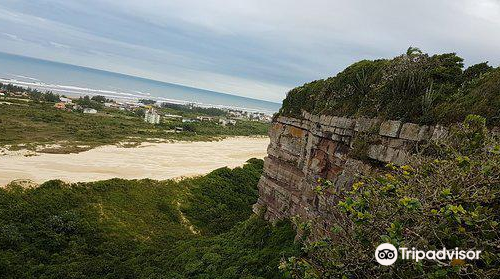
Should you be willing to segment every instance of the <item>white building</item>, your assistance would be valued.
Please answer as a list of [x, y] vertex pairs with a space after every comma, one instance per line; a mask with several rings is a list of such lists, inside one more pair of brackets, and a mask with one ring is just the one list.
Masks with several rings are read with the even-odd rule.
[[232, 119], [221, 119], [223, 118], [219, 119], [219, 124], [223, 125], [221, 126], [232, 125], [236, 125], [236, 120]]
[[147, 110], [145, 114], [145, 119], [144, 117], [145, 122], [152, 124], [159, 124], [160, 122], [160, 115], [153, 109], [151, 108]]
[[197, 119], [200, 121], [213, 121], [214, 117], [206, 116], [197, 116]]
[[84, 108], [83, 111], [83, 113], [92, 114], [98, 113], [96, 112], [98, 111], [92, 108]]
[[165, 113], [163, 117], [165, 118], [172, 119], [180, 119], [184, 118], [180, 115], [166, 114]]
[[63, 103], [72, 103], [72, 100], [68, 98], [64, 97], [60, 97], [60, 101]]

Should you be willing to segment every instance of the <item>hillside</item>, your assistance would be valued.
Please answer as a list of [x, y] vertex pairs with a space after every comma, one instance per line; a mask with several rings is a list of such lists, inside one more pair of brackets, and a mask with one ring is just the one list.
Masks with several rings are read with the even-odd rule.
[[391, 59], [365, 60], [353, 64], [333, 77], [311, 82], [290, 91], [287, 96], [279, 113], [280, 115], [300, 117], [302, 109], [314, 114], [360, 117], [361, 116], [382, 118], [422, 124], [447, 124], [462, 121], [468, 113], [485, 117], [490, 125], [500, 125], [500, 68], [494, 68], [483, 62], [464, 69], [463, 59], [453, 53], [428, 55], [415, 48], [410, 48], [406, 54]]
[[[291, 90], [272, 123], [268, 156], [264, 161], [252, 159], [242, 168], [216, 170], [205, 176], [177, 181], [125, 180], [118, 179], [88, 183], [65, 184], [59, 181], [49, 181], [36, 188], [26, 189], [14, 184], [0, 191], [0, 278], [298, 278], [497, 278], [500, 271], [500, 137], [495, 126], [500, 125], [500, 69], [481, 63], [464, 69], [462, 59], [454, 54], [428, 55], [410, 48], [407, 54], [388, 60], [362, 61], [354, 64], [334, 77], [313, 82]], [[425, 250], [450, 249], [481, 250], [481, 257], [475, 261], [453, 258], [437, 261], [414, 261], [399, 259], [391, 266], [380, 266], [374, 259], [375, 248], [382, 243]]]
[[[389, 60], [362, 61], [352, 65], [334, 77], [309, 83], [290, 91], [270, 130], [271, 141], [259, 186], [259, 197], [253, 211], [265, 210], [265, 218], [272, 221], [292, 219], [304, 240], [301, 254], [282, 262], [280, 268], [293, 278], [497, 278], [500, 273], [500, 237], [498, 227], [500, 223], [500, 137], [498, 130], [500, 111], [500, 68], [493, 68], [483, 63], [463, 69], [463, 60], [454, 54], [428, 55], [409, 48], [408, 53]], [[441, 249], [482, 252], [477, 259], [453, 256], [420, 260], [403, 258], [400, 248], [409, 251], [435, 252]], [[387, 266], [379, 264], [376, 251], [382, 243], [390, 244], [400, 254]]]
[[[48, 92], [43, 93], [35, 90], [0, 83], [0, 150], [5, 149], [13, 151], [24, 149], [41, 153], [76, 153], [105, 145], [120, 145], [132, 147], [144, 142], [189, 141], [210, 141], [233, 136], [245, 136], [266, 135], [269, 124], [248, 119], [238, 119], [234, 125], [219, 125], [219, 117], [224, 119], [230, 116], [226, 112], [220, 109], [195, 107], [165, 103], [161, 106], [157, 105], [155, 109], [162, 115], [176, 115], [176, 118], [162, 117], [159, 124], [153, 125], [144, 121], [144, 114], [147, 108], [140, 107], [122, 110], [115, 107], [107, 107], [103, 104], [109, 100], [102, 96], [85, 97], [73, 100], [66, 109], [59, 109], [53, 106], [60, 101], [61, 96]], [[79, 106], [96, 109], [98, 113], [90, 114], [82, 113], [82, 109], [76, 109], [72, 106]], [[196, 117], [210, 117], [211, 121], [197, 121]], [[107, 103], [117, 107], [117, 103]]]
[[295, 234], [289, 223], [282, 222], [274, 226], [256, 216], [251, 216], [251, 206], [257, 199], [256, 185], [262, 170], [262, 160], [252, 159], [244, 167], [232, 169], [223, 168], [201, 177], [177, 181], [129, 180], [116, 179], [91, 183], [66, 184], [59, 181], [49, 181], [36, 188], [24, 189], [13, 184], [5, 189], [0, 189], [0, 278], [244, 278], [279, 278], [278, 265], [280, 257], [297, 253], [293, 243]]

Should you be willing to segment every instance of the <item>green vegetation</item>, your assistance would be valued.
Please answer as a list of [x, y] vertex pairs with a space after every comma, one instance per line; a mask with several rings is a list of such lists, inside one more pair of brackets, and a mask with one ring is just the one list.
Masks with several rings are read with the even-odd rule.
[[183, 209], [189, 219], [193, 220], [192, 223], [204, 234], [217, 234], [228, 230], [235, 225], [235, 221], [242, 221], [246, 219], [252, 209], [248, 206], [256, 202], [258, 196], [258, 192], [255, 186], [258, 182], [263, 168], [263, 161], [256, 159], [250, 159], [248, 164], [244, 169], [238, 168], [232, 170], [225, 168], [213, 171], [211, 174], [195, 180], [186, 180], [182, 183], [194, 184], [197, 186], [192, 189], [191, 193], [186, 200], [186, 205]]
[[152, 105], [156, 103], [156, 101], [149, 99], [140, 99], [139, 102], [146, 105]]
[[291, 90], [284, 101], [279, 114], [300, 117], [302, 109], [315, 114], [326, 114], [342, 116], [357, 116], [378, 117], [425, 124], [432, 124], [439, 123], [444, 124], [455, 123], [462, 120], [470, 113], [480, 115], [486, 118], [489, 125], [500, 125], [500, 68], [491, 68], [486, 62], [473, 65], [464, 70], [463, 59], [452, 53], [433, 55], [424, 54], [419, 49], [410, 48], [407, 53], [393, 59], [365, 60], [353, 64], [335, 76], [322, 80], [317, 80]]
[[[42, 150], [42, 152], [63, 153], [78, 152], [102, 145], [126, 142], [133, 146], [143, 141], [164, 141], [173, 140], [204, 141], [217, 140], [229, 136], [243, 136], [266, 135], [269, 124], [260, 122], [244, 120], [238, 120], [236, 124], [224, 127], [213, 121], [209, 121], [190, 123], [184, 123], [179, 119], [170, 119], [164, 118], [160, 124], [152, 125], [144, 122], [144, 109], [137, 109], [133, 111], [123, 111], [112, 108], [105, 108], [101, 102], [107, 101], [104, 97], [95, 96], [91, 98], [87, 96], [78, 99], [74, 102], [82, 107], [98, 109], [98, 114], [84, 114], [78, 109], [71, 111], [56, 109], [52, 99], [60, 96], [49, 93], [36, 93], [32, 90], [26, 90], [30, 99], [7, 97], [0, 100], [0, 146], [11, 145], [10, 149], [23, 148], [34, 149], [43, 144], [59, 144], [61, 147]], [[179, 111], [169, 108], [160, 108], [160, 113], [175, 114], [188, 118], [215, 113], [210, 109], [202, 108], [190, 110], [186, 107]], [[173, 132], [178, 127], [184, 128], [182, 132]], [[33, 99], [36, 94], [41, 94], [40, 97]], [[219, 111], [223, 110], [213, 109]]]
[[294, 244], [295, 233], [290, 224], [282, 222], [274, 226], [251, 213], [251, 207], [257, 198], [256, 185], [262, 171], [263, 160], [251, 159], [245, 166], [231, 170], [226, 168], [219, 169], [205, 176], [178, 181], [128, 180], [116, 179], [91, 183], [66, 184], [59, 181], [49, 181], [36, 188], [24, 189], [14, 184], [0, 190], [0, 278], [118, 278], [279, 278], [278, 264], [282, 257], [288, 257], [297, 253], [297, 248]]
[[370, 145], [375, 144], [376, 140], [373, 134], [360, 132], [362, 133], [357, 134], [355, 138], [353, 140], [351, 149], [349, 153], [349, 157], [361, 160], [368, 160], [368, 152]]
[[[304, 244], [302, 257], [291, 257], [280, 266], [292, 278], [476, 278], [497, 278], [500, 273], [500, 140], [486, 129], [486, 119], [470, 114], [462, 124], [454, 126], [448, 138], [430, 144], [407, 165], [400, 167], [390, 165], [378, 175], [363, 177], [354, 184], [351, 191], [336, 193], [340, 200], [334, 211], [343, 213], [331, 227], [331, 238]], [[398, 260], [394, 265], [385, 267], [377, 264], [373, 257], [373, 252], [380, 243], [391, 243], [396, 247], [415, 247], [421, 250], [453, 249], [457, 247], [466, 250], [482, 250], [480, 260], [424, 261]], [[333, 184], [328, 181], [323, 181], [320, 188], [328, 188]], [[302, 224], [300, 228], [307, 228], [309, 224]]]
[[52, 102], [52, 103], [61, 101], [60, 100], [60, 96], [50, 91], [46, 92], [41, 92], [35, 89], [21, 87], [10, 84], [6, 84], [0, 83], [0, 89], [9, 92], [23, 93], [27, 94], [30, 98], [31, 100], [43, 102], [43, 101], [48, 102]]
[[[454, 54], [429, 55], [411, 47], [407, 53], [390, 60], [359, 61], [334, 77], [309, 83], [290, 91], [280, 111], [281, 115], [300, 117], [301, 109], [316, 114], [377, 117], [427, 124], [450, 124], [450, 136], [418, 148], [408, 165], [397, 167], [393, 165], [377, 168], [373, 175], [360, 177], [349, 191], [332, 189], [332, 181], [320, 180], [316, 193], [321, 196], [327, 188], [339, 202], [330, 208], [335, 219], [325, 239], [309, 238], [310, 221], [298, 220], [296, 225], [304, 241], [301, 247], [294, 243], [295, 231], [289, 222], [278, 222], [274, 227], [250, 211], [259, 194], [256, 187], [263, 168], [262, 160], [251, 159], [244, 167], [232, 169], [221, 168], [205, 176], [177, 181], [129, 180], [116, 179], [91, 183], [66, 184], [59, 181], [50, 181], [29, 190], [13, 184], [0, 191], [0, 278], [281, 278], [279, 269], [289, 278], [496, 278], [500, 272], [500, 135], [489, 132], [487, 127], [500, 124], [500, 69], [480, 63], [464, 69], [463, 60]], [[143, 110], [125, 111], [102, 108], [103, 99], [83, 98], [77, 101], [84, 107], [100, 106], [99, 115], [87, 115], [53, 109], [54, 94], [30, 92], [34, 97], [28, 102], [16, 99], [6, 99], [12, 105], [0, 105], [0, 145], [64, 142], [94, 146], [124, 141], [139, 142], [148, 139], [212, 140], [222, 136], [266, 134], [268, 126], [259, 122], [240, 121], [234, 126], [223, 127], [213, 122], [183, 123], [177, 119], [167, 120], [158, 125], [147, 124], [142, 120]], [[399, 247], [415, 247], [426, 250], [457, 247], [482, 251], [480, 259], [475, 261], [408, 261], [399, 259], [393, 266], [381, 266], [374, 261], [373, 252], [384, 241]], [[226, 116], [223, 110], [166, 104], [160, 112], [190, 118], [198, 116]], [[350, 157], [365, 160], [368, 147], [376, 138], [361, 133], [352, 144]], [[179, 133], [170, 131], [181, 126], [184, 131]], [[65, 152], [76, 150], [70, 145]]]
[[187, 105], [177, 104], [167, 103], [163, 103], [162, 106], [164, 108], [168, 108], [177, 111], [190, 114], [199, 114], [211, 116], [226, 116], [226, 112], [225, 111], [218, 108], [212, 108], [196, 107]]
[[93, 96], [91, 99], [89, 96], [86, 96], [82, 97], [78, 98], [80, 99], [75, 100], [75, 103], [83, 107], [84, 108], [92, 108], [97, 110], [101, 110], [103, 107], [102, 103], [100, 98], [94, 98], [98, 96]]
[[109, 99], [104, 96], [100, 95], [94, 95], [96, 96], [92, 96], [91, 100], [101, 103], [109, 102], [113, 102], [113, 100]]

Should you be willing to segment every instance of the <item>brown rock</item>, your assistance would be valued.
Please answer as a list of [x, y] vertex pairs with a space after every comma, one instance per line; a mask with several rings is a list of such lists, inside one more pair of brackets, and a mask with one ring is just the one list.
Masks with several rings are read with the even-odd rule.
[[305, 130], [295, 127], [290, 127], [288, 132], [291, 136], [301, 138], [305, 135]]
[[422, 141], [429, 140], [431, 137], [433, 133], [433, 127], [432, 127], [425, 125], [423, 126], [421, 126], [418, 137], [418, 141]]
[[416, 141], [419, 139], [420, 126], [416, 124], [410, 123], [406, 123], [402, 125], [401, 130], [399, 136], [400, 138], [409, 140]]
[[356, 123], [354, 129], [354, 131], [359, 132], [371, 132], [378, 128], [378, 125], [379, 127], [381, 121], [379, 119], [363, 118], [358, 118], [357, 120], [356, 118]]
[[343, 117], [333, 116], [335, 117], [332, 117], [330, 125], [334, 127], [346, 129], [353, 129], [355, 125], [355, 123], [354, 119]]
[[381, 123], [379, 134], [383, 136], [394, 137], [398, 137], [401, 127], [401, 121], [388, 120]]
[[[428, 126], [420, 126], [410, 123], [403, 124], [399, 121], [386, 121], [382, 123], [377, 119], [362, 118], [356, 119], [334, 116], [314, 115], [303, 110], [301, 119], [286, 117], [278, 117], [269, 132], [271, 141], [268, 150], [268, 156], [265, 160], [263, 174], [259, 182], [259, 198], [254, 208], [255, 212], [262, 208], [267, 208], [264, 217], [271, 221], [298, 216], [304, 220], [314, 220], [313, 232], [327, 234], [329, 224], [335, 223], [340, 214], [334, 205], [338, 203], [338, 194], [351, 188], [357, 174], [366, 174], [376, 170], [376, 166], [367, 161], [357, 160], [350, 157], [351, 151], [350, 145], [356, 132], [373, 133], [369, 141], [373, 144], [368, 147], [367, 154], [369, 158], [386, 163], [391, 162], [398, 165], [406, 163], [409, 155], [408, 151], [418, 141], [441, 137], [446, 133], [445, 129], [439, 127], [435, 130]], [[333, 184], [332, 188], [324, 191], [323, 196], [318, 196], [314, 191], [319, 177], [329, 179]]]

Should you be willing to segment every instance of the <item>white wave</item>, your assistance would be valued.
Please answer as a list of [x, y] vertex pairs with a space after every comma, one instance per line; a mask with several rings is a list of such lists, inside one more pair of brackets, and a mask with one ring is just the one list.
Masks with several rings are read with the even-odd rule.
[[13, 73], [13, 76], [29, 80], [37, 81], [41, 81], [40, 80], [35, 78], [21, 75], [14, 75]]
[[179, 104], [183, 105], [190, 104], [200, 107], [210, 108], [231, 109], [252, 112], [263, 112], [267, 114], [273, 114], [273, 111], [260, 109], [255, 109], [237, 106], [205, 103], [161, 97], [152, 96], [148, 93], [139, 91], [132, 91], [137, 94], [113, 90], [97, 89], [77, 86], [45, 83], [36, 79], [17, 75], [19, 76], [16, 77], [33, 80], [33, 82], [23, 81], [11, 79], [0, 78], [0, 82], [4, 83], [8, 83], [26, 88], [36, 89], [42, 91], [51, 91], [62, 95], [64, 94], [73, 96], [96, 95], [101, 95], [112, 99], [125, 100], [137, 102], [141, 98], [147, 97], [159, 102], [165, 102]]
[[147, 96], [151, 96], [151, 94], [146, 92], [138, 91], [132, 91], [139, 94], [140, 95]]
[[112, 96], [116, 95], [121, 96], [121, 95], [126, 96], [139, 97], [131, 93], [107, 90], [89, 88], [76, 86], [66, 85], [53, 84], [49, 84], [42, 82], [33, 82], [21, 81], [13, 79], [1, 79], [0, 77], [0, 82], [5, 82], [24, 87], [28, 87], [38, 89], [42, 89], [46, 91], [69, 92], [77, 93], [94, 95], [98, 94]]

